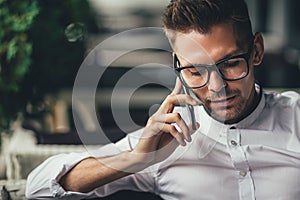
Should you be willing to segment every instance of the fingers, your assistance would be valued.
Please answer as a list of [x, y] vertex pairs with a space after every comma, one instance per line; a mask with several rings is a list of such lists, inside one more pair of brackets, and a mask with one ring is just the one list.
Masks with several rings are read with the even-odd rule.
[[156, 113], [150, 117], [146, 126], [151, 133], [150, 136], [165, 134], [169, 134], [171, 136], [176, 139], [176, 140], [180, 145], [185, 146], [186, 142], [191, 142], [191, 134], [193, 130], [186, 124], [179, 113], [173, 113], [173, 108], [174, 110], [175, 105], [182, 104], [187, 104], [195, 106], [199, 103], [189, 95], [185, 94], [180, 94], [182, 87], [181, 81], [177, 77], [175, 86], [171, 94], [167, 96], [167, 97], [162, 104]]
[[171, 94], [180, 94], [182, 88], [182, 84], [179, 78], [177, 76], [175, 86]]
[[191, 142], [191, 138], [190, 134], [191, 130], [186, 124], [179, 113], [167, 113], [169, 114], [157, 115], [152, 116], [152, 119], [155, 121], [162, 123], [166, 123], [171, 125], [175, 127], [178, 133], [179, 132], [181, 134], [186, 141]]
[[181, 132], [178, 131], [176, 127], [170, 124], [160, 123], [156, 124], [160, 127], [160, 131], [165, 133], [169, 133], [180, 145], [185, 146], [186, 146], [186, 143], [183, 136]]
[[[188, 134], [189, 139], [188, 141], [185, 135], [184, 135], [182, 131], [180, 131], [179, 126], [176, 124], [171, 124], [159, 123], [157, 124], [159, 127], [160, 131], [164, 133], [168, 133], [182, 146], [186, 146], [186, 141], [189, 142], [191, 142], [192, 141], [191, 136], [192, 135]], [[191, 124], [188, 126], [191, 134], [195, 133], [196, 131], [197, 130], [192, 130]], [[197, 124], [197, 128], [201, 127], [200, 126], [198, 122]], [[167, 143], [169, 142], [163, 141], [161, 142], [163, 143]], [[170, 136], [169, 139], [170, 141]]]
[[168, 95], [165, 100], [160, 107], [158, 111], [161, 113], [169, 113], [173, 111], [175, 105], [178, 104], [183, 103], [193, 105], [195, 106], [199, 103], [189, 95], [185, 94], [180, 94], [182, 88], [182, 84], [179, 78], [177, 78], [176, 81], [175, 86], [171, 94]]
[[188, 104], [195, 106], [198, 105], [197, 101], [190, 96], [185, 94], [171, 94], [167, 96], [167, 97], [158, 110], [158, 112], [163, 113], [168, 113], [173, 112], [174, 106], [177, 104], [183, 103]]
[[192, 124], [189, 124], [188, 127], [190, 131], [190, 135], [191, 135], [196, 132], [197, 129], [199, 129], [200, 125], [197, 121], [196, 124], [196, 129], [195, 131], [192, 127]]
[[[164, 133], [169, 133], [173, 136], [175, 137], [179, 144], [181, 144], [185, 143], [184, 140], [188, 142], [192, 141], [191, 135], [196, 131], [192, 129], [191, 123], [189, 126], [188, 126], [179, 113], [167, 113], [169, 114], [159, 115], [154, 115], [150, 118], [148, 126], [156, 126], [155, 131], [153, 132], [159, 133], [166, 132]], [[164, 125], [166, 125], [169, 129], [165, 129]], [[197, 123], [197, 128], [199, 128], [199, 123]], [[158, 124], [159, 126], [156, 125]]]

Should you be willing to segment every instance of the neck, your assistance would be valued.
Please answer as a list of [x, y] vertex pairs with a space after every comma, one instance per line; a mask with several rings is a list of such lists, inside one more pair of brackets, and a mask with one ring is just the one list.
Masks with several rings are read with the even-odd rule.
[[253, 91], [254, 89], [252, 100], [248, 106], [246, 106], [246, 108], [242, 115], [235, 119], [225, 121], [224, 123], [227, 124], [232, 124], [237, 123], [242, 120], [248, 116], [255, 110], [259, 103], [261, 98], [261, 94], [262, 94], [261, 88], [260, 88], [259, 94], [256, 90], [254, 85]]

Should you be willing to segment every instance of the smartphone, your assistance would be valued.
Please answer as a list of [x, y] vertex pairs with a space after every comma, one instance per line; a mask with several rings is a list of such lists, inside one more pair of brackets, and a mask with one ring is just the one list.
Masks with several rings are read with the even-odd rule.
[[[188, 104], [186, 105], [189, 117], [191, 122], [192, 128], [194, 130], [198, 129], [197, 128], [197, 126], [195, 116], [194, 107], [191, 105]], [[183, 81], [179, 74], [178, 77], [180, 80], [182, 84], [183, 90], [184, 93], [188, 95], [190, 95], [190, 91], [189, 90], [183, 83]], [[175, 53], [173, 51], [173, 63], [174, 71], [176, 67], [178, 63], [177, 63], [178, 61]]]
[[[192, 105], [188, 104], [186, 106], [187, 108], [189, 117], [191, 122], [192, 128], [194, 130], [198, 129], [197, 128], [195, 116], [194, 107]], [[183, 92], [188, 95], [190, 95], [189, 91], [183, 84]]]

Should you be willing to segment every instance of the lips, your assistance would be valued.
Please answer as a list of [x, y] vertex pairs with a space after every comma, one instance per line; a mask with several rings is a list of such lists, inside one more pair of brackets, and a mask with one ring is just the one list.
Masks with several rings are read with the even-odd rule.
[[236, 96], [231, 96], [229, 97], [223, 98], [210, 100], [210, 103], [218, 106], [229, 106], [227, 105], [232, 104]]
[[231, 96], [233, 97], [228, 97], [221, 99], [216, 99], [210, 101], [213, 103], [218, 103], [227, 101], [232, 99], [236, 96]]

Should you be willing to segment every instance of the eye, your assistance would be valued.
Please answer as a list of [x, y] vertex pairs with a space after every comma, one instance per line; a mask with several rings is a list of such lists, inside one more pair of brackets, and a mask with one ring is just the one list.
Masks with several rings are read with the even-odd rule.
[[192, 75], [193, 76], [202, 76], [206, 74], [207, 72], [208, 71], [204, 68], [190, 68], [190, 72]]
[[218, 65], [219, 68], [230, 68], [240, 66], [240, 65], [242, 61], [243, 60], [238, 58], [236, 59], [231, 59], [219, 64]]

